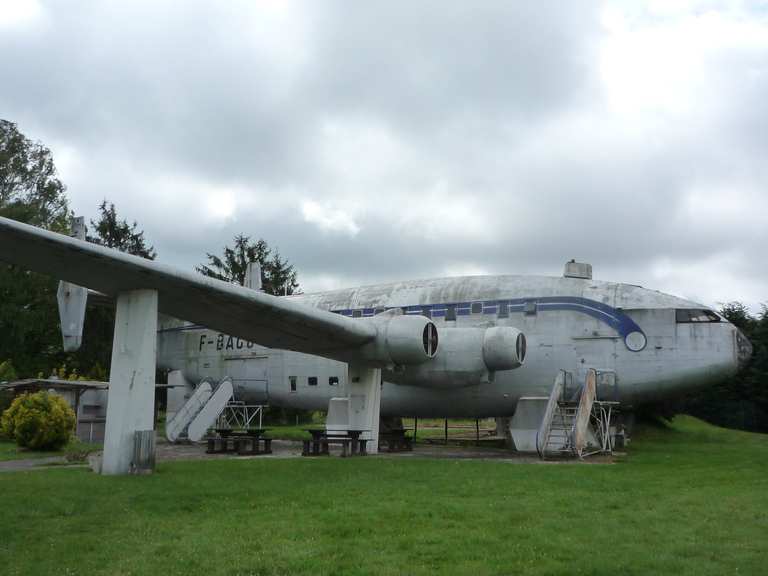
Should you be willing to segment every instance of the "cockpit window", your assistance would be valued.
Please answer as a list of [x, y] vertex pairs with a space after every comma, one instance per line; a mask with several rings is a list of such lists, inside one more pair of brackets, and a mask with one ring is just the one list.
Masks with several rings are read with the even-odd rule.
[[720, 322], [721, 320], [719, 316], [711, 310], [699, 309], [676, 309], [676, 323], [705, 323]]

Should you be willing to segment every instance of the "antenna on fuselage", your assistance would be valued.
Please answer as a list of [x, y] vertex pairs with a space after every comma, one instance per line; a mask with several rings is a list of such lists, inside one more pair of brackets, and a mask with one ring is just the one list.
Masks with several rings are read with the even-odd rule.
[[262, 284], [261, 267], [259, 263], [254, 261], [247, 264], [245, 279], [245, 286], [254, 290], [263, 291]]

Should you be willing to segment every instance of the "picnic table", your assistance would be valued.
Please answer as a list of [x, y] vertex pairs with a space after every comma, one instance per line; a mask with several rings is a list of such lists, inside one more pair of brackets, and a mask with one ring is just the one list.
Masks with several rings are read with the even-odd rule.
[[342, 457], [353, 456], [363, 456], [367, 454], [367, 439], [360, 438], [361, 434], [366, 430], [348, 430], [342, 433], [333, 433], [329, 434], [325, 429], [307, 428], [305, 431], [311, 434], [311, 440], [303, 440], [302, 456], [312, 456], [329, 455], [329, 444], [340, 444], [342, 448]]
[[263, 435], [270, 429], [264, 428], [250, 428], [245, 430], [219, 429], [215, 430], [216, 436], [207, 437], [207, 453], [236, 453], [242, 455], [253, 455], [272, 454], [271, 445], [272, 439]]

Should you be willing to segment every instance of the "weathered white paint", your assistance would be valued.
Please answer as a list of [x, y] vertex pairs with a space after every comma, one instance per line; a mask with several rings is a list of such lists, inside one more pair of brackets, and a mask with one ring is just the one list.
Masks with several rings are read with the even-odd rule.
[[[419, 280], [281, 298], [207, 278], [0, 218], [0, 259], [95, 288], [108, 295], [137, 288], [157, 289], [164, 312], [196, 323], [175, 322], [162, 332], [161, 357], [163, 367], [183, 370], [185, 377], [195, 383], [207, 377], [217, 381], [231, 374], [237, 392], [246, 402], [254, 389], [273, 404], [306, 409], [326, 409], [330, 398], [349, 394], [346, 362], [383, 366], [384, 385], [380, 398], [383, 415], [437, 417], [511, 416], [520, 397], [548, 395], [552, 380], [561, 368], [573, 373], [575, 382], [583, 383], [588, 368], [615, 373], [614, 395], [624, 406], [656, 400], [709, 384], [732, 371], [749, 356], [749, 344], [728, 321], [692, 324], [676, 323], [675, 309], [703, 307], [699, 304], [641, 287], [583, 278], [528, 276], [484, 276]], [[386, 349], [386, 337], [372, 314], [377, 310], [396, 307], [416, 307], [407, 313], [419, 315], [418, 307], [435, 304], [488, 302], [498, 299], [520, 299], [533, 306], [504, 315], [491, 312], [459, 316], [454, 320], [432, 315], [441, 343], [435, 356], [417, 364], [403, 365], [390, 354], [367, 358], [362, 351]], [[526, 336], [528, 354], [521, 368], [493, 372], [476, 367], [488, 359], [466, 334], [483, 334], [497, 326], [518, 330]], [[600, 307], [609, 307], [640, 327], [630, 333], [604, 321]], [[586, 299], [587, 309], [537, 307], [540, 299]], [[253, 378], [245, 364], [267, 374]], [[329, 311], [344, 311], [350, 318]]]
[[134, 445], [134, 432], [153, 429], [158, 301], [158, 293], [152, 290], [136, 290], [118, 294], [117, 303], [106, 424], [103, 461], [101, 470], [102, 474], [126, 474], [130, 472]]
[[168, 424], [172, 421], [177, 412], [182, 408], [189, 398], [193, 395], [195, 388], [194, 384], [185, 378], [182, 370], [171, 370], [167, 376], [168, 387], [167, 389], [166, 412], [166, 433], [168, 428]]
[[201, 440], [209, 428], [214, 425], [217, 419], [233, 396], [233, 387], [231, 378], [225, 378], [216, 388], [213, 394], [190, 423], [188, 429], [188, 437], [193, 443]]
[[[171, 442], [176, 442], [190, 425], [190, 424], [206, 405], [213, 394], [213, 387], [209, 382], [204, 380], [197, 385], [183, 404], [170, 415], [170, 412], [166, 412], [166, 424], [165, 428], [166, 438]], [[175, 394], [173, 400], [178, 401], [178, 394]], [[173, 379], [178, 381], [178, 375]], [[173, 373], [178, 374], [178, 371], [174, 371]], [[169, 382], [172, 380], [169, 375]]]
[[349, 428], [353, 430], [365, 430], [361, 437], [368, 440], [368, 453], [378, 453], [378, 441], [381, 394], [381, 369], [350, 364], [348, 370], [348, 390], [350, 421]]
[[537, 442], [540, 426], [546, 412], [549, 397], [521, 397], [517, 403], [517, 408], [510, 422], [510, 429], [515, 449], [520, 452], [537, 452]]
[[[68, 351], [74, 351], [79, 349], [81, 345], [88, 294], [87, 288], [63, 281], [59, 281], [57, 296], [63, 342], [63, 350]], [[72, 224], [71, 236], [80, 240], [85, 240], [86, 234], [85, 222], [83, 217], [75, 217]]]

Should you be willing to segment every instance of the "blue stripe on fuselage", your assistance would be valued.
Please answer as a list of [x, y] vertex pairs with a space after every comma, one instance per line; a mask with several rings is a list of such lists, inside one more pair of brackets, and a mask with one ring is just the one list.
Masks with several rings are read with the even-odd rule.
[[[525, 311], [526, 304], [531, 302], [535, 303], [537, 311], [547, 311], [570, 310], [586, 314], [608, 325], [614, 329], [624, 338], [632, 332], [643, 332], [640, 328], [630, 317], [620, 310], [604, 303], [582, 297], [566, 296], [554, 296], [552, 297], [540, 297], [492, 300], [483, 300], [466, 302], [444, 303], [425, 305], [415, 305], [396, 307], [389, 307], [385, 309], [401, 308], [408, 314], [421, 314], [428, 312], [434, 317], [445, 317], [447, 306], [454, 306], [457, 316], [467, 316], [472, 314], [471, 309], [472, 304], [482, 304], [482, 315], [497, 315], [500, 307], [506, 306], [509, 313]], [[363, 309], [343, 309], [332, 311], [347, 316], [352, 316], [354, 311]]]
[[[471, 304], [482, 304], [482, 312], [476, 314], [491, 315], [497, 315], [500, 307], [506, 305], [509, 313], [524, 312], [527, 303], [535, 303], [537, 311], [549, 311], [570, 310], [586, 314], [608, 325], [614, 329], [624, 338], [632, 332], [644, 333], [635, 322], [621, 310], [600, 302], [586, 298], [569, 296], [554, 296], [548, 297], [489, 300], [390, 307], [384, 309], [402, 308], [407, 314], [421, 314], [428, 313], [435, 317], [445, 317], [448, 306], [454, 306], [457, 316], [466, 316], [471, 315]], [[356, 310], [360, 316], [369, 317], [374, 312], [375, 308], [357, 308], [353, 309], [332, 310], [331, 311], [351, 318]], [[169, 332], [206, 329], [202, 325], [193, 324], [177, 327], [161, 329], [157, 332]]]

